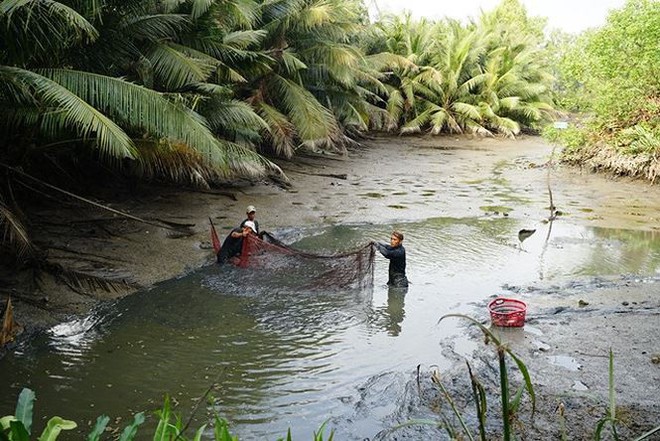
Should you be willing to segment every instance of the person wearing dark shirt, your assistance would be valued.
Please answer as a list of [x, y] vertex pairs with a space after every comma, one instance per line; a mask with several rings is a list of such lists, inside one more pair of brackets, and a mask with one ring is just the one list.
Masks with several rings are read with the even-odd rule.
[[390, 245], [374, 242], [374, 245], [383, 256], [390, 260], [389, 267], [389, 275], [387, 284], [392, 287], [408, 287], [408, 280], [406, 276], [406, 254], [405, 249], [402, 244], [404, 237], [402, 233], [397, 231], [393, 231], [390, 238]]
[[217, 262], [221, 264], [225, 263], [230, 259], [241, 254], [243, 243], [243, 239], [250, 234], [257, 234], [257, 228], [254, 222], [246, 219], [239, 227], [233, 229], [224, 240], [220, 250], [217, 255]]

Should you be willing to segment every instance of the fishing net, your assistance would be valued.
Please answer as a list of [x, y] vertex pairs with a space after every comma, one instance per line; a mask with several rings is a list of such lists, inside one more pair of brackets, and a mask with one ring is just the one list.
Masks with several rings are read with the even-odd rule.
[[[260, 238], [253, 235], [246, 236], [243, 241], [240, 255], [233, 258], [229, 261], [239, 267], [259, 270], [262, 274], [267, 273], [268, 277], [288, 286], [309, 290], [335, 288], [364, 288], [373, 286], [375, 248], [370, 244], [346, 252], [329, 254], [319, 254], [301, 250], [292, 247], [284, 243], [269, 233], [262, 233]], [[212, 237], [214, 244], [219, 242], [214, 236], [212, 225]]]

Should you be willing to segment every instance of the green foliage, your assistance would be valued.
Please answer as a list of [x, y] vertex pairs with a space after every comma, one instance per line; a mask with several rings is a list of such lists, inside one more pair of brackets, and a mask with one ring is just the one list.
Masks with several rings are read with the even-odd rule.
[[[657, 74], [657, 67], [660, 63], [660, 52], [657, 45], [660, 40], [660, 2], [652, 0], [628, 0], [623, 7], [610, 13], [606, 24], [602, 28], [586, 32], [578, 37], [555, 34], [553, 49], [558, 81], [555, 87], [555, 99], [565, 109], [591, 112], [593, 122], [585, 127], [586, 137], [593, 144], [601, 141], [623, 158], [611, 162], [608, 155], [602, 155], [610, 163], [622, 163], [629, 157], [655, 157], [660, 150], [660, 80]], [[651, 179], [655, 179], [655, 164], [644, 161], [637, 162], [650, 170], [635, 170], [630, 174], [645, 174]], [[568, 135], [569, 147], [578, 155], [582, 150], [575, 145], [575, 137]], [[584, 154], [589, 155], [593, 145], [584, 145]]]
[[565, 129], [554, 128], [552, 125], [548, 125], [543, 128], [542, 135], [548, 142], [560, 144], [566, 147], [568, 151], [573, 151], [587, 145], [588, 141], [588, 135], [585, 129], [573, 126], [572, 125]]
[[[594, 439], [598, 441], [602, 440], [603, 430], [608, 425], [614, 440], [620, 440], [617, 431], [617, 424], [619, 423], [616, 412], [616, 396], [615, 387], [614, 364], [614, 355], [611, 348], [609, 352], [608, 378], [609, 404], [606, 416], [601, 419], [597, 424], [594, 435]], [[634, 441], [641, 441], [647, 439], [654, 434], [660, 432], [660, 426], [659, 426], [651, 430], [634, 439]]]
[[[533, 415], [536, 407], [536, 396], [527, 367], [520, 358], [516, 355], [504, 344], [486, 327], [478, 321], [468, 316], [460, 314], [448, 314], [441, 317], [439, 321], [452, 317], [466, 319], [479, 328], [484, 335], [487, 343], [494, 342], [499, 363], [501, 404], [502, 440], [509, 441], [516, 438], [513, 433], [516, 416], [522, 400], [523, 391], [527, 391], [531, 400]], [[443, 385], [438, 372], [433, 372], [432, 381], [440, 390], [442, 395], [451, 407], [453, 413], [459, 422], [462, 434], [444, 416], [441, 421], [425, 420], [413, 420], [397, 426], [391, 430], [396, 430], [403, 427], [420, 424], [431, 425], [442, 428], [448, 433], [451, 439], [463, 439], [462, 435], [473, 441], [475, 437], [448, 391]], [[468, 367], [477, 414], [477, 419], [479, 426], [479, 436], [481, 441], [488, 440], [485, 429], [486, 415], [488, 407], [485, 389], [473, 373], [468, 362]], [[508, 356], [514, 361], [523, 378], [523, 382], [512, 397], [509, 385], [509, 374], [506, 361]]]
[[[31, 434], [34, 402], [36, 398], [32, 390], [24, 388], [19, 395], [15, 415], [0, 417], [0, 441], [31, 441]], [[162, 408], [154, 412], [159, 420], [152, 437], [153, 441], [170, 441], [174, 440], [189, 441], [201, 441], [208, 425], [205, 424], [198, 428], [191, 439], [185, 434], [189, 424], [184, 424], [180, 416], [172, 412], [170, 399], [166, 395]], [[41, 441], [56, 441], [63, 430], [74, 430], [78, 425], [74, 422], [56, 416], [49, 419], [41, 435], [37, 439]], [[231, 434], [228, 422], [216, 415], [214, 419], [213, 430], [213, 440], [218, 441], [239, 441], [238, 436]], [[123, 429], [118, 439], [120, 441], [131, 441], [137, 438], [139, 428], [146, 420], [143, 412], [135, 414], [133, 421]], [[110, 420], [108, 416], [103, 415], [98, 417], [94, 426], [86, 438], [87, 441], [100, 441]], [[313, 441], [324, 441], [327, 422], [326, 420], [313, 435]], [[278, 441], [292, 441], [291, 433], [289, 429], [286, 438], [279, 438]], [[331, 430], [326, 441], [334, 441], [334, 430]]]
[[[29, 389], [25, 388], [20, 393], [16, 408], [15, 415], [5, 416], [0, 419], [0, 439], [11, 441], [29, 441], [31, 437], [32, 422], [33, 416], [33, 405], [35, 398], [34, 392]], [[41, 441], [53, 441], [57, 439], [60, 433], [64, 430], [71, 430], [77, 427], [77, 423], [56, 416], [49, 419], [42, 433], [38, 438]]]
[[408, 63], [392, 67], [386, 82], [389, 93], [387, 108], [390, 118], [388, 129], [397, 129], [402, 133], [414, 133], [427, 130], [434, 134], [445, 132], [456, 133], [501, 134], [512, 137], [518, 134], [522, 127], [531, 127], [549, 118], [553, 111], [549, 90], [551, 79], [548, 68], [541, 62], [538, 47], [543, 35], [544, 20], [528, 18], [524, 7], [516, 0], [502, 2], [493, 12], [483, 14], [479, 22], [466, 25], [450, 20], [434, 23], [423, 20], [415, 21], [408, 15], [401, 17], [388, 16], [374, 26], [373, 37], [366, 39], [370, 51], [384, 50], [404, 58]]

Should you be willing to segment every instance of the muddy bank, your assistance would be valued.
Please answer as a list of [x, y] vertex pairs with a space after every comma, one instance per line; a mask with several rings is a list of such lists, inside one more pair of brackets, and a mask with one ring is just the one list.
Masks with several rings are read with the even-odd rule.
[[[97, 201], [144, 219], [163, 220], [192, 225], [188, 236], [170, 230], [140, 223], [76, 203], [44, 203], [31, 209], [34, 224], [32, 229], [38, 240], [50, 244], [49, 257], [67, 267], [98, 275], [127, 280], [144, 289], [160, 281], [179, 276], [213, 261], [209, 240], [209, 217], [214, 220], [221, 237], [243, 219], [247, 205], [256, 205], [262, 229], [273, 231], [282, 228], [353, 223], [395, 223], [443, 216], [454, 217], [511, 215], [529, 220], [530, 226], [549, 216], [548, 183], [552, 189], [555, 206], [562, 212], [562, 220], [615, 228], [645, 229], [652, 234], [659, 231], [660, 194], [657, 187], [634, 181], [618, 180], [555, 164], [549, 174], [547, 165], [554, 148], [535, 136], [514, 141], [495, 139], [385, 137], [368, 142], [345, 157], [324, 156], [299, 158], [292, 162], [279, 162], [292, 181], [292, 188], [285, 189], [268, 182], [253, 182], [215, 192], [201, 192], [154, 186], [143, 186], [130, 191], [98, 190]], [[134, 292], [134, 287], [109, 293], [83, 288], [76, 292], [45, 279], [41, 292], [35, 298], [29, 295], [30, 282], [26, 276], [0, 291], [2, 297], [14, 289], [17, 321], [28, 328], [47, 326], [62, 320], [66, 315], [83, 313], [98, 300], [106, 300]], [[502, 188], [519, 193], [520, 201], [501, 197]], [[483, 200], [484, 188], [493, 196]]]
[[[561, 213], [556, 222], [642, 230], [658, 235], [657, 215], [660, 204], [659, 189], [641, 183], [596, 176], [577, 169], [549, 165], [553, 148], [535, 137], [518, 140], [447, 138], [395, 138], [379, 138], [350, 153], [349, 157], [306, 157], [280, 164], [293, 182], [288, 190], [265, 182], [247, 183], [215, 193], [186, 191], [151, 186], [135, 189], [130, 193], [101, 193], [98, 197], [113, 207], [143, 218], [167, 220], [192, 225], [190, 235], [173, 234], [171, 230], [142, 224], [78, 206], [39, 206], [35, 231], [52, 244], [51, 257], [85, 271], [126, 279], [146, 288], [214, 262], [209, 241], [209, 216], [222, 236], [244, 218], [246, 205], [255, 205], [262, 229], [276, 233], [290, 228], [369, 223], [395, 225], [439, 217], [515, 217], [533, 227], [550, 216], [548, 185], [552, 188], [553, 203]], [[657, 399], [648, 395], [644, 382], [657, 383], [659, 368], [652, 360], [659, 350], [657, 340], [659, 285], [653, 280], [628, 280], [546, 288], [542, 296], [535, 295], [529, 313], [531, 318], [524, 332], [506, 334], [528, 365], [545, 403], [544, 414], [553, 421], [552, 405], [558, 396], [572, 394], [576, 402], [590, 402], [599, 412], [607, 398], [607, 368], [602, 366], [611, 345], [621, 372], [633, 372], [637, 383], [622, 381], [621, 403], [629, 403], [649, 420], [657, 417]], [[132, 293], [130, 288], [111, 293], [81, 289], [76, 292], [48, 282], [38, 297], [16, 303], [16, 319], [30, 331], [59, 321], [71, 314], [83, 314], [98, 301]], [[466, 353], [449, 341], [440, 344], [463, 357], [487, 358], [487, 352]], [[506, 287], [525, 300], [532, 287]], [[594, 421], [580, 416], [586, 422], [580, 433], [586, 433]], [[24, 281], [11, 287], [26, 296]], [[475, 315], [483, 314], [485, 305], [475, 305]], [[489, 373], [492, 366], [484, 362], [479, 371]], [[465, 363], [457, 356], [456, 364], [462, 368]], [[480, 341], [478, 335], [470, 334], [475, 343]], [[590, 305], [579, 305], [583, 296]], [[575, 371], [569, 370], [576, 364], [583, 367]], [[463, 377], [459, 370], [451, 378]]]

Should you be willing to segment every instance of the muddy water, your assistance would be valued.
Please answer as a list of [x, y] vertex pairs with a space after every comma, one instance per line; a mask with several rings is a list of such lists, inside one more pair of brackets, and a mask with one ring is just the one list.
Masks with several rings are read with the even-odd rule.
[[[570, 281], [587, 281], [595, 277], [616, 280], [623, 274], [643, 277], [660, 275], [660, 233], [588, 227], [563, 221], [533, 224], [536, 231], [521, 244], [517, 232], [531, 225], [502, 213], [461, 218], [433, 218], [418, 222], [387, 224], [351, 224], [324, 228], [274, 231], [277, 235], [303, 249], [327, 252], [353, 248], [372, 240], [385, 240], [394, 226], [406, 232], [410, 286], [406, 293], [386, 288], [387, 262], [381, 257], [376, 262], [374, 288], [361, 290], [309, 292], [288, 289], [285, 279], [249, 269], [213, 266], [101, 308], [88, 317], [58, 326], [0, 361], [0, 414], [10, 414], [21, 387], [28, 386], [37, 393], [35, 425], [42, 428], [46, 416], [60, 415], [79, 422], [81, 435], [89, 432], [88, 424], [104, 413], [111, 417], [111, 425], [123, 427], [133, 412], [155, 410], [168, 392], [186, 419], [196, 400], [214, 383], [210, 403], [202, 403], [192, 426], [199, 428], [213, 411], [228, 419], [241, 439], [277, 439], [291, 427], [294, 439], [307, 439], [327, 418], [340, 440], [363, 440], [396, 423], [402, 392], [418, 364], [444, 366], [439, 341], [451, 336], [467, 352], [474, 343], [461, 338], [462, 328], [448, 322], [436, 323], [443, 314], [459, 312], [486, 319], [485, 304], [493, 295], [513, 295], [520, 286], [560, 286]], [[144, 428], [139, 439], [150, 439], [151, 430]], [[151, 415], [146, 426], [153, 427], [154, 419]]]

